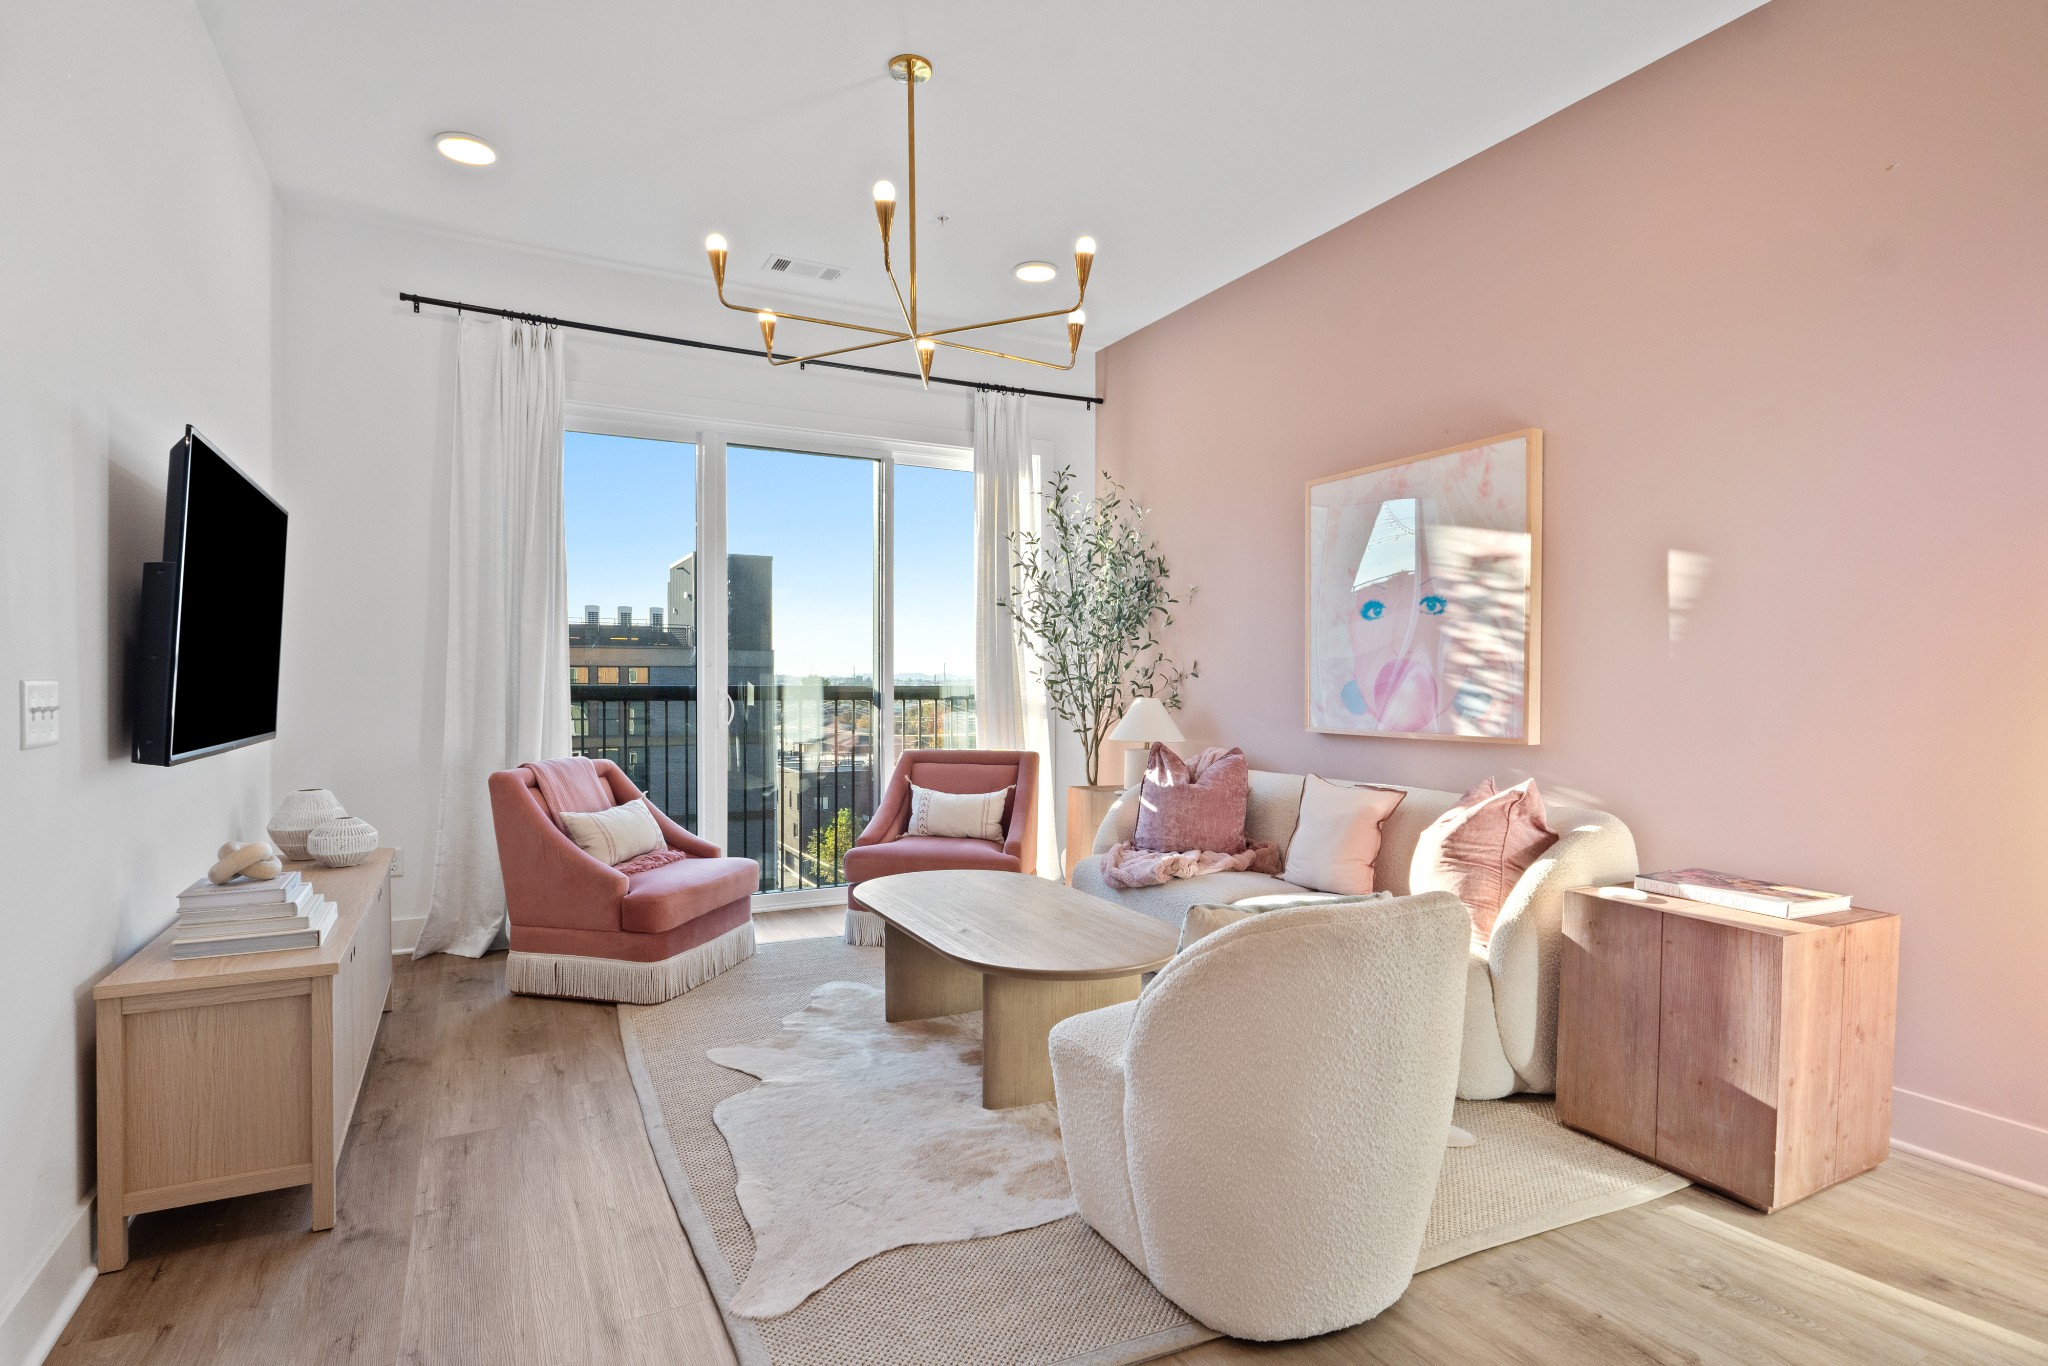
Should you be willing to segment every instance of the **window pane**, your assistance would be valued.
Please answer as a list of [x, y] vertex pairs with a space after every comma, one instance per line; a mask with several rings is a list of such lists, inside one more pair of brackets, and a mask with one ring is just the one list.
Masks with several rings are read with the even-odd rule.
[[972, 471], [899, 465], [894, 470], [894, 730], [897, 749], [972, 748], [977, 743], [974, 680], [974, 481]]
[[831, 886], [843, 882], [843, 856], [873, 811], [873, 727], [876, 704], [874, 589], [877, 464], [870, 460], [731, 446], [727, 451], [729, 670], [733, 715], [727, 825], [729, 852], [761, 862], [764, 891]]
[[564, 444], [564, 505], [568, 571], [573, 751], [617, 763], [663, 812], [687, 828], [697, 830], [695, 599], [691, 566], [696, 537], [696, 448], [692, 444], [569, 432]]

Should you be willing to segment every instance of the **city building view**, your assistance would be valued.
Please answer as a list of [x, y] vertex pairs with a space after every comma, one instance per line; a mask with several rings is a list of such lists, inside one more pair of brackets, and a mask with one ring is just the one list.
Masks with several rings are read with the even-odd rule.
[[[660, 809], [688, 829], [701, 829], [700, 735], [707, 722], [728, 728], [724, 848], [761, 864], [763, 893], [826, 888], [843, 882], [843, 857], [870, 819], [887, 771], [878, 772], [876, 717], [884, 703], [874, 664], [873, 491], [866, 519], [830, 515], [807, 526], [757, 494], [773, 493], [780, 465], [807, 461], [846, 484], [838, 514], [874, 484], [876, 461], [733, 448], [729, 453], [725, 694], [707, 714], [699, 670], [699, 585], [695, 552], [669, 553], [695, 541], [693, 526], [677, 526], [675, 509], [694, 507], [695, 451], [688, 444], [571, 433], [565, 446], [565, 491], [572, 601], [585, 600], [568, 630], [573, 753], [614, 761]], [[893, 479], [897, 504], [919, 530], [895, 542], [897, 590], [892, 604], [900, 667], [888, 695], [888, 749], [972, 747], [976, 741], [972, 656], [972, 475], [964, 470], [898, 466]], [[617, 498], [619, 487], [665, 488], [674, 500]], [[608, 600], [590, 601], [605, 586], [617, 586]]]

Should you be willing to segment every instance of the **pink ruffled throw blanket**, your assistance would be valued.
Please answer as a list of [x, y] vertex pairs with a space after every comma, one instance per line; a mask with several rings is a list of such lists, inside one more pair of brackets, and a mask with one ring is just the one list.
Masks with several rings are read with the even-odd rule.
[[1114, 888], [1129, 889], [1163, 884], [1175, 880], [1228, 871], [1247, 870], [1276, 876], [1280, 868], [1277, 845], [1257, 840], [1235, 855], [1211, 851], [1163, 852], [1140, 850], [1125, 842], [1115, 845], [1103, 855], [1101, 870], [1105, 883]]

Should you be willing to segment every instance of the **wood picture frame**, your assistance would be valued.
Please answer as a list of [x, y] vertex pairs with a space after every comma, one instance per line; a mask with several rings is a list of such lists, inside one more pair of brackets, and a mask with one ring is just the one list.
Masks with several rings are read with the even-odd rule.
[[1327, 734], [1533, 745], [1539, 743], [1542, 550], [1542, 431], [1528, 428], [1311, 480], [1305, 491], [1305, 713], [1307, 730]]

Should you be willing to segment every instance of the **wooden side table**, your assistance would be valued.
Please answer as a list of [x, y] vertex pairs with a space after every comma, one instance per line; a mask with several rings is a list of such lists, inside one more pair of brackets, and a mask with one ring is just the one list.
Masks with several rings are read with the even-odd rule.
[[1065, 833], [1064, 878], [1070, 884], [1074, 868], [1081, 859], [1090, 856], [1095, 836], [1108, 811], [1125, 789], [1114, 785], [1077, 786], [1068, 787], [1067, 815]]
[[1560, 1121], [1645, 1157], [1768, 1213], [1880, 1164], [1888, 1154], [1899, 931], [1897, 915], [1864, 909], [1789, 920], [1608, 886], [1578, 889], [1566, 897], [1558, 1038], [1557, 1108]]
[[362, 864], [339, 870], [292, 862], [319, 892], [337, 903], [337, 921], [322, 948], [179, 960], [170, 958], [173, 926], [97, 983], [98, 1267], [104, 1273], [127, 1264], [127, 1216], [282, 1187], [311, 1185], [313, 1229], [334, 1225], [335, 1170], [391, 985], [390, 849], [377, 850]]

